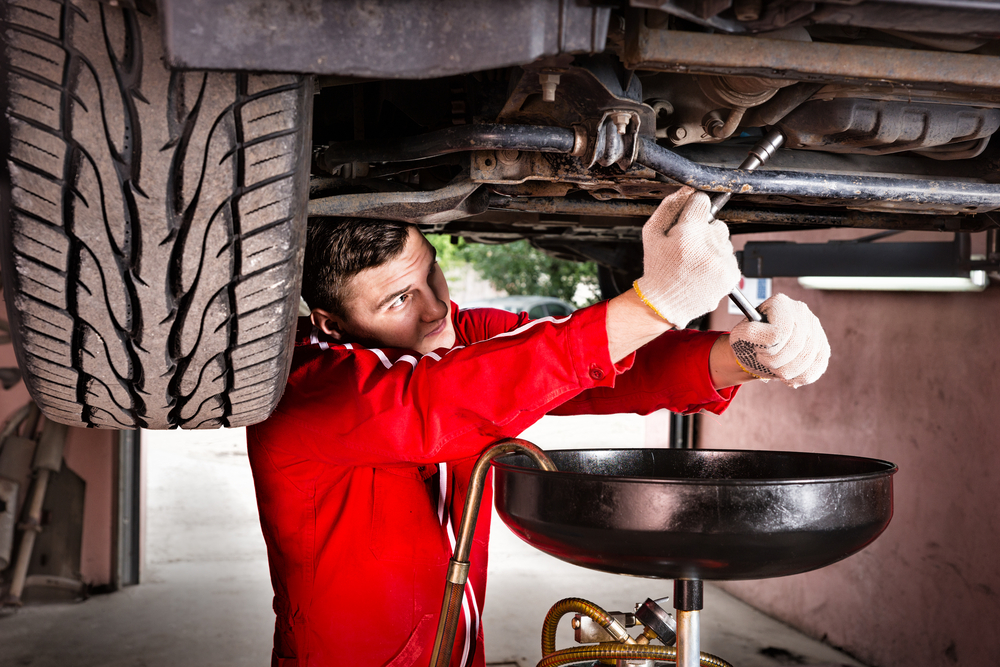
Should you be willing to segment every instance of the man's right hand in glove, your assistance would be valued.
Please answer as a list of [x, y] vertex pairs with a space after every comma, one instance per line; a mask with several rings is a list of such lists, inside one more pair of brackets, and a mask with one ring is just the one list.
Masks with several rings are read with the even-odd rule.
[[740, 276], [726, 225], [713, 219], [708, 195], [686, 187], [664, 199], [643, 228], [644, 274], [630, 290], [609, 302], [608, 321], [609, 348], [613, 360], [617, 361], [671, 328], [683, 328], [692, 320], [716, 308], [720, 300], [738, 284]]
[[709, 197], [704, 193], [686, 187], [664, 199], [643, 228], [643, 274], [634, 284], [634, 289], [643, 301], [659, 316], [677, 328], [685, 328], [689, 322], [715, 309], [720, 301], [739, 284], [740, 273], [727, 227], [723, 222], [713, 219]]

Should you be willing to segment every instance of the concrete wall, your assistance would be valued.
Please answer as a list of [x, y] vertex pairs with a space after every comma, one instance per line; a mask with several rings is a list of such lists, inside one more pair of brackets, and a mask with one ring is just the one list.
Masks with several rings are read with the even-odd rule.
[[[872, 666], [1000, 664], [1000, 468], [1000, 286], [978, 294], [823, 292], [801, 289], [794, 279], [775, 279], [775, 289], [807, 302], [824, 324], [834, 353], [827, 374], [815, 385], [793, 391], [778, 383], [746, 385], [726, 415], [700, 417], [701, 448], [750, 448], [855, 454], [896, 462], [894, 517], [886, 532], [864, 551], [830, 567], [793, 577], [726, 584], [726, 589], [778, 618], [844, 649]], [[741, 318], [726, 314], [724, 304], [712, 317], [712, 328], [728, 329]], [[818, 237], [801, 235], [785, 238], [804, 242]]]
[[[115, 461], [118, 431], [70, 428], [68, 432], [63, 463], [83, 478], [86, 483], [81, 561], [81, 574], [84, 582], [97, 585], [112, 583], [113, 554], [114, 496], [117, 486], [115, 471]], [[0, 390], [0, 423], [5, 422], [12, 413], [30, 400], [23, 382], [6, 391]], [[16, 366], [15, 356], [11, 345], [0, 346], [0, 367]], [[0, 298], [0, 317], [6, 318], [6, 307]]]

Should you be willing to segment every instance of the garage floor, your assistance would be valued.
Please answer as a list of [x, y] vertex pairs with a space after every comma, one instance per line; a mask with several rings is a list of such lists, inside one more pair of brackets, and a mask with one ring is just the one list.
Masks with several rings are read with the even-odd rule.
[[[96, 596], [82, 603], [35, 605], [0, 614], [0, 665], [43, 667], [222, 667], [268, 665], [273, 618], [266, 557], [260, 533], [242, 431], [223, 432], [150, 432], [144, 439], [148, 469], [146, 566], [142, 584], [111, 595]], [[672, 583], [597, 573], [559, 562], [523, 544], [496, 519], [492, 538], [489, 588], [484, 623], [487, 633], [487, 661], [506, 667], [530, 667], [540, 659], [539, 639], [542, 620], [549, 606], [565, 596], [585, 597], [609, 610], [631, 610], [635, 603], [672, 594]], [[767, 667], [799, 664], [861, 667], [859, 662], [768, 617], [709, 585], [702, 618], [703, 648], [739, 667]], [[583, 441], [592, 446], [642, 446], [644, 422], [635, 416], [598, 417], [546, 418], [524, 435], [544, 448], [576, 447]], [[571, 646], [572, 633], [565, 618], [557, 646]]]

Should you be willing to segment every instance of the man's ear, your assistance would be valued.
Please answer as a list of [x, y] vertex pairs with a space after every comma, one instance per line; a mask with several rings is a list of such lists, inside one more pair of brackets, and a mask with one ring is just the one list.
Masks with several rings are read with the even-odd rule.
[[344, 336], [342, 319], [327, 311], [317, 308], [311, 310], [310, 318], [313, 324], [322, 331], [336, 340], [341, 340]]

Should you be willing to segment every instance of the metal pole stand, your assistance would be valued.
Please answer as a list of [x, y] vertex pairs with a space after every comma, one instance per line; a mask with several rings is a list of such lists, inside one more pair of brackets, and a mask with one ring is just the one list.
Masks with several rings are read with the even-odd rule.
[[674, 580], [674, 605], [676, 612], [676, 631], [677, 667], [697, 667], [701, 664], [700, 655], [700, 611], [703, 607], [703, 580]]

